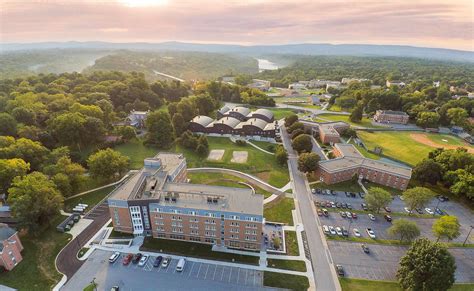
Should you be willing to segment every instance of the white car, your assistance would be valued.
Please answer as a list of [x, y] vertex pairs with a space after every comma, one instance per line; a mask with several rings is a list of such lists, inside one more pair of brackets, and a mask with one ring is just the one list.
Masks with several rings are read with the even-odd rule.
[[375, 216], [369, 213], [368, 216], [370, 219], [370, 220], [375, 221]]
[[373, 230], [369, 228], [367, 228], [366, 231], [370, 238], [374, 239], [376, 238], [375, 234]]
[[336, 235], [336, 231], [333, 226], [329, 226], [329, 230], [331, 235]]
[[171, 257], [169, 256], [168, 256], [164, 258], [161, 265], [163, 269], [164, 268], [167, 268], [171, 261]]
[[329, 227], [327, 225], [323, 225], [323, 231], [325, 234], [329, 234], [330, 232], [329, 231]]
[[316, 194], [316, 190], [314, 188], [312, 189], [311, 190], [312, 194]]
[[404, 201], [404, 199], [402, 195], [398, 195], [398, 196], [400, 199], [400, 200]]
[[428, 214], [433, 215], [434, 213], [434, 211], [430, 208], [425, 208], [425, 210]]
[[408, 207], [404, 207], [404, 209], [407, 213], [411, 213], [411, 211]]
[[336, 227], [335, 230], [337, 234], [337, 235], [342, 236], [343, 235], [342, 230], [340, 227]]
[[144, 266], [148, 260], [149, 259], [149, 255], [145, 255], [147, 254], [143, 255], [138, 264], [140, 266]]
[[330, 202], [332, 208], [336, 208], [336, 203], [334, 202]]
[[361, 234], [358, 229], [354, 228], [353, 231], [354, 236], [357, 237], [361, 237]]
[[347, 210], [346, 215], [347, 218], [352, 218], [352, 216], [351, 212], [348, 212]]
[[114, 252], [114, 254], [113, 254], [109, 257], [109, 261], [110, 263], [114, 263], [120, 256], [120, 252]]

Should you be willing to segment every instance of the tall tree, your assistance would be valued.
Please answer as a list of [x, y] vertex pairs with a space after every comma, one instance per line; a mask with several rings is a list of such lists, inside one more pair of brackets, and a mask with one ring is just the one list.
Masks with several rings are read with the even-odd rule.
[[295, 150], [299, 153], [307, 152], [311, 152], [312, 148], [312, 143], [311, 138], [309, 135], [305, 134], [302, 134], [298, 136], [292, 141], [292, 145], [294, 149]]
[[451, 288], [455, 280], [455, 274], [456, 267], [454, 257], [450, 254], [446, 248], [437, 243], [434, 243], [425, 238], [421, 238], [414, 241], [410, 248], [400, 261], [400, 267], [397, 273], [397, 278], [401, 286], [405, 290], [416, 290], [429, 291], [434, 290], [445, 291]]
[[39, 172], [34, 172], [23, 177], [18, 177], [14, 178], [12, 185], [9, 190], [8, 202], [10, 206], [13, 216], [18, 220], [18, 224], [21, 228], [25, 228], [32, 232], [36, 232], [40, 230], [41, 226], [49, 224], [53, 216], [58, 214], [62, 206], [63, 199], [53, 182], [45, 175]]
[[398, 237], [401, 242], [410, 242], [414, 239], [420, 235], [420, 230], [415, 222], [405, 219], [398, 219], [394, 221], [393, 220], [392, 226], [387, 229], [387, 233], [390, 235], [394, 237]]
[[291, 126], [294, 123], [298, 121], [298, 116], [295, 114], [285, 117], [285, 125], [287, 128]]
[[176, 113], [172, 118], [172, 122], [174, 130], [176, 136], [180, 136], [182, 133], [186, 131], [187, 127], [187, 121], [186, 123], [183, 117], [180, 113]]
[[282, 145], [277, 145], [276, 149], [275, 150], [275, 157], [277, 161], [280, 165], [287, 165], [288, 155], [285, 149]]
[[298, 169], [302, 172], [306, 173], [315, 171], [318, 167], [318, 162], [320, 161], [320, 157], [316, 153], [310, 152], [312, 153], [303, 153], [299, 155], [298, 162]]
[[460, 235], [460, 224], [457, 217], [455, 216], [448, 216], [446, 215], [439, 218], [439, 219], [435, 221], [432, 227], [433, 234], [437, 237], [437, 241], [438, 241], [442, 238], [446, 238], [450, 241], [456, 238]]
[[416, 208], [423, 208], [434, 196], [434, 194], [430, 189], [422, 187], [414, 187], [404, 191], [402, 195], [404, 199], [406, 204], [409, 208], [411, 210], [415, 209]]
[[13, 159], [0, 159], [0, 190], [7, 191], [13, 179], [18, 176], [24, 176], [30, 170], [30, 165], [21, 159], [15, 158]]
[[115, 178], [118, 174], [120, 176], [128, 169], [129, 163], [129, 158], [114, 150], [107, 148], [108, 149], [98, 151], [97, 153], [93, 154], [88, 158], [87, 162], [90, 172], [92, 176], [108, 180]]
[[157, 146], [157, 147], [162, 149], [166, 149], [170, 147], [174, 140], [174, 136], [173, 129], [171, 122], [170, 117], [168, 113], [159, 111], [156, 111], [149, 114], [148, 115], [145, 123], [147, 131], [145, 143]]
[[17, 131], [17, 123], [16, 121], [10, 114], [6, 113], [0, 113], [0, 135], [11, 136], [15, 136]]
[[413, 178], [423, 183], [429, 183], [434, 185], [442, 179], [443, 168], [440, 164], [431, 159], [424, 159], [423, 161], [419, 162], [413, 170]]
[[424, 128], [437, 128], [439, 125], [440, 116], [438, 113], [434, 112], [420, 112], [417, 117], [416, 122], [416, 124]]
[[361, 102], [360, 101], [351, 113], [350, 116], [350, 120], [353, 122], [357, 123], [361, 122], [363, 115], [363, 103]]
[[382, 188], [378, 187], [373, 187], [369, 188], [368, 193], [365, 197], [365, 200], [369, 207], [371, 209], [379, 213], [380, 209], [380, 208], [388, 206], [392, 200], [392, 197], [390, 193]]
[[451, 124], [454, 125], [461, 126], [465, 126], [469, 115], [465, 109], [461, 108], [452, 108], [447, 110], [447, 116], [449, 119]]

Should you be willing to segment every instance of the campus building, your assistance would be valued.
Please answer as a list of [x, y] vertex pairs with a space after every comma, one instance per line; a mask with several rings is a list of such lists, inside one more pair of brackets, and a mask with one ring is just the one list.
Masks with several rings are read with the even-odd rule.
[[145, 125], [145, 121], [150, 111], [138, 111], [132, 110], [126, 119], [126, 123], [131, 126], [138, 128], [143, 128]]
[[409, 120], [409, 115], [406, 113], [401, 111], [381, 110], [377, 110], [376, 113], [373, 118], [375, 122], [386, 123], [403, 124], [407, 124]]
[[186, 161], [183, 155], [172, 153], [159, 153], [153, 158], [145, 159], [144, 166], [141, 170], [113, 192], [108, 200], [109, 209], [115, 231], [133, 234], [137, 236], [154, 236], [152, 237], [196, 242], [241, 249], [259, 250], [261, 245], [263, 219], [263, 195], [255, 194], [252, 189], [194, 184], [187, 183], [186, 172]]
[[314, 130], [318, 132], [321, 142], [325, 144], [330, 144], [339, 143], [340, 141], [340, 135], [342, 132], [350, 127], [350, 125], [344, 122], [331, 122], [327, 123], [320, 123], [315, 127], [313, 127]]
[[259, 109], [252, 111], [245, 107], [240, 107], [230, 108], [225, 106], [217, 112], [218, 119], [215, 120], [207, 116], [200, 115], [193, 118], [190, 122], [188, 128], [191, 132], [198, 133], [222, 135], [247, 136], [254, 136], [270, 138], [274, 138], [278, 131], [278, 126], [274, 119], [274, 116], [272, 112], [266, 109]]
[[378, 184], [402, 190], [406, 189], [412, 174], [411, 168], [371, 159], [364, 157], [352, 144], [346, 144], [338, 143], [334, 145], [333, 152], [336, 158], [319, 162], [319, 167], [316, 173], [319, 177], [321, 181], [327, 184], [333, 184], [349, 180], [356, 174], [361, 179], [365, 179]]
[[22, 261], [22, 257], [21, 252], [23, 250], [23, 246], [19, 238], [17, 231], [11, 228], [6, 224], [0, 222], [0, 267], [2, 267], [8, 271], [12, 270], [16, 265]]

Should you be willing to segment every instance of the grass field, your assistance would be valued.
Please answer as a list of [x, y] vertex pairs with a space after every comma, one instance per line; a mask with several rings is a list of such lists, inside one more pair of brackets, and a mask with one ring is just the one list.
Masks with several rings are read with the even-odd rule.
[[362, 190], [359, 185], [358, 183], [355, 183], [350, 180], [334, 184], [328, 185], [322, 182], [313, 184], [312, 183], [311, 188], [327, 189], [331, 190], [340, 191], [361, 192], [362, 192]]
[[[238, 182], [243, 182], [247, 183], [245, 180], [228, 174], [218, 173], [208, 173], [188, 172], [187, 176], [191, 181], [191, 183], [196, 184], [201, 184], [221, 186], [241, 188], [249, 188], [249, 187]], [[250, 183], [254, 188], [257, 194], [262, 194], [266, 198], [273, 194], [261, 188]]]
[[[402, 291], [402, 289], [397, 282], [391, 281], [374, 281], [358, 279], [341, 278], [339, 279], [343, 291]], [[448, 291], [463, 291], [474, 290], [474, 284], [454, 284], [452, 288]]]
[[410, 137], [410, 132], [379, 132], [369, 133], [371, 132], [358, 131], [359, 138], [361, 138], [368, 149], [372, 150], [377, 146], [382, 147], [384, 155], [397, 159], [414, 166], [419, 162], [427, 157], [430, 151], [435, 150], [433, 148], [415, 141]]
[[56, 270], [54, 262], [57, 254], [67, 243], [71, 237], [70, 235], [56, 231], [56, 226], [66, 217], [59, 215], [51, 220], [51, 226], [44, 231], [40, 232], [38, 236], [25, 235], [19, 236], [24, 247], [22, 252], [23, 260], [11, 271], [0, 274], [0, 284], [5, 285], [20, 290], [51, 290], [56, 283], [60, 280], [61, 276]]
[[356, 147], [363, 156], [372, 159], [377, 160], [381, 158], [381, 157], [375, 154], [368, 151], [364, 148], [363, 147], [356, 144], [351, 140], [351, 142], [350, 143]]
[[[460, 146], [469, 147], [469, 145], [461, 139], [457, 137], [451, 135], [443, 134], [427, 134], [428, 139], [432, 141], [441, 145], [445, 145]], [[446, 142], [442, 140], [447, 140], [447, 142]]]
[[82, 203], [89, 205], [89, 209], [96, 205], [98, 203], [113, 190], [115, 186], [111, 186], [103, 189], [92, 192], [89, 193], [78, 197], [67, 200], [64, 203], [64, 210], [67, 212], [72, 210], [77, 204]]
[[279, 273], [264, 271], [264, 286], [282, 288], [298, 291], [306, 291], [309, 287], [309, 282], [307, 277], [303, 276], [294, 275]]
[[[278, 164], [274, 156], [263, 152], [249, 145], [239, 146], [231, 142], [228, 138], [220, 137], [208, 137], [209, 146], [210, 150], [215, 149], [224, 149], [225, 153], [221, 161], [209, 161], [205, 158], [199, 156], [193, 151], [181, 147], [177, 145], [166, 151], [171, 151], [184, 154], [189, 168], [196, 167], [212, 167], [227, 168], [245, 172], [258, 177], [263, 180], [277, 187], [282, 187], [288, 183], [289, 179], [288, 167]], [[131, 168], [138, 169], [142, 167], [144, 158], [154, 156], [159, 150], [155, 148], [144, 146], [139, 140], [135, 140], [118, 146], [115, 149], [125, 155], [129, 156], [131, 160]], [[243, 164], [231, 163], [232, 151], [248, 151], [248, 162]]]
[[202, 244], [190, 242], [173, 240], [161, 239], [146, 237], [143, 245], [140, 250], [161, 251], [167, 253], [187, 256], [192, 257], [198, 257], [198, 258], [233, 262], [258, 265], [259, 257], [228, 253], [212, 251], [211, 246], [207, 244]]
[[294, 231], [285, 231], [285, 241], [286, 245], [287, 255], [294, 256], [298, 256], [299, 254], [299, 250], [297, 241], [296, 232]]
[[275, 121], [276, 120], [279, 120], [286, 117], [297, 113], [293, 110], [289, 109], [283, 109], [277, 108], [279, 109], [268, 109], [273, 112]]
[[267, 221], [285, 223], [291, 226], [293, 222], [291, 210], [295, 209], [294, 202], [292, 198], [284, 198], [269, 207], [264, 209], [264, 216]]
[[268, 259], [268, 267], [282, 269], [291, 270], [295, 271], [306, 272], [306, 266], [304, 261], [288, 260]]
[[371, 120], [367, 118], [363, 118], [360, 123], [357, 123], [350, 121], [349, 117], [351, 116], [347, 115], [329, 114], [328, 114], [319, 114], [316, 121], [324, 121], [321, 119], [325, 119], [333, 121], [343, 121], [355, 126], [375, 128], [379, 126], [374, 126], [371, 124]]

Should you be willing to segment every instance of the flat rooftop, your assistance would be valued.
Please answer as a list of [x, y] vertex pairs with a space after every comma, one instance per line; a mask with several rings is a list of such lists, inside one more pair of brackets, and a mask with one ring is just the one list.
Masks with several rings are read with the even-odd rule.
[[363, 157], [363, 155], [351, 144], [350, 144], [337, 143], [333, 146], [338, 149], [344, 157]]
[[405, 112], [401, 111], [383, 110], [379, 110], [379, 111], [381, 114], [394, 115], [400, 115], [404, 116], [409, 115]]

